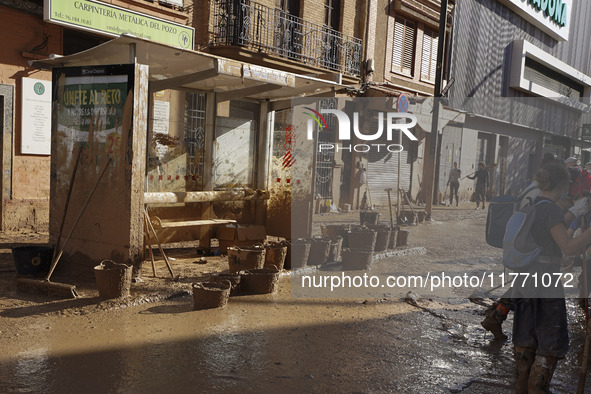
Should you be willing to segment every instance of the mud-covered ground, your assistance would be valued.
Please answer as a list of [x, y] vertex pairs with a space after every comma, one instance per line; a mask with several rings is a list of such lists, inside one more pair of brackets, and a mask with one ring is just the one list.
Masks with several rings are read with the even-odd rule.
[[[291, 296], [292, 278], [299, 281], [300, 275], [282, 274], [277, 294], [233, 296], [225, 309], [194, 311], [190, 283], [227, 268], [223, 257], [206, 257], [206, 264], [197, 264], [198, 256], [193, 248], [169, 250], [177, 280], [172, 280], [162, 260], [156, 260], [157, 278], [153, 278], [151, 264], [146, 262], [143, 271], [144, 282], [132, 285], [132, 296], [126, 301], [101, 301], [91, 281], [77, 278], [75, 282], [82, 297], [75, 300], [52, 300], [16, 292], [10, 246], [20, 243], [42, 243], [47, 241], [46, 234], [21, 234], [0, 235], [0, 350], [0, 392], [99, 393], [285, 392], [420, 393], [512, 393], [513, 364], [511, 343], [494, 341], [480, 326], [485, 307], [493, 301], [488, 298], [474, 302], [467, 299], [478, 289], [458, 289], [453, 297], [442, 297], [417, 288], [406, 300], [399, 289], [371, 289], [366, 295], [353, 292], [343, 298], [312, 298]], [[484, 244], [485, 211], [473, 211], [471, 204], [460, 208], [436, 208], [433, 222], [410, 227], [409, 253], [383, 255], [375, 260], [369, 272], [377, 274], [424, 274], [428, 272], [501, 272], [498, 261], [501, 252]], [[584, 338], [584, 317], [572, 300], [568, 300], [571, 347], [566, 359], [559, 364], [552, 388], [555, 393], [571, 393], [576, 391]], [[351, 223], [357, 221], [358, 213], [319, 215], [314, 218], [317, 223]], [[512, 322], [511, 314], [504, 328], [509, 335]], [[386, 211], [380, 220], [389, 223]], [[503, 290], [495, 290], [491, 294], [498, 297]], [[326, 273], [338, 272], [338, 265]]]

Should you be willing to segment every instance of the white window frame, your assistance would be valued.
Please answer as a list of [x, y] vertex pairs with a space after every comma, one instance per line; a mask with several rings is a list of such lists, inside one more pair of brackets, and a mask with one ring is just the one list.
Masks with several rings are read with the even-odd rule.
[[515, 40], [512, 44], [509, 86], [513, 88], [533, 95], [552, 99], [575, 108], [584, 109], [585, 105], [569, 97], [560, 94], [525, 78], [525, 61], [527, 57], [547, 67], [582, 85], [584, 89], [583, 95], [580, 99], [589, 99], [591, 92], [591, 77], [586, 75], [527, 41], [523, 40]]

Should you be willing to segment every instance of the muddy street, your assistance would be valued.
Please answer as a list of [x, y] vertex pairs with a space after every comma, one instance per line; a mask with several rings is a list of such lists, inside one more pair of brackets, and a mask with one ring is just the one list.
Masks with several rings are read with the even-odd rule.
[[[8, 286], [2, 291], [0, 302], [0, 392], [95, 393], [292, 392], [413, 393], [512, 393], [513, 365], [511, 342], [499, 343], [479, 325], [486, 308], [463, 297], [424, 297], [409, 299], [383, 293], [376, 297], [320, 298], [295, 297], [292, 293], [292, 282], [298, 275], [282, 274], [278, 293], [270, 295], [246, 295], [233, 297], [224, 309], [193, 311], [192, 296], [187, 292], [177, 291], [156, 302], [118, 303], [101, 301], [91, 296], [75, 300], [45, 302], [36, 297], [16, 293], [8, 278], [14, 281], [14, 273], [4, 272], [0, 275]], [[374, 263], [376, 271], [409, 272], [446, 268], [480, 270], [492, 269], [500, 251], [484, 245], [484, 213], [467, 210], [453, 212], [441, 211], [437, 222], [411, 228], [411, 247], [425, 247], [424, 253], [385, 257]], [[554, 393], [573, 393], [576, 389], [584, 338], [584, 317], [572, 300], [567, 300], [571, 343], [567, 358], [560, 362], [552, 384]], [[503, 328], [510, 335], [512, 320], [510, 316]], [[339, 221], [341, 216], [319, 218], [328, 221]], [[483, 299], [482, 304], [491, 304], [491, 299]]]

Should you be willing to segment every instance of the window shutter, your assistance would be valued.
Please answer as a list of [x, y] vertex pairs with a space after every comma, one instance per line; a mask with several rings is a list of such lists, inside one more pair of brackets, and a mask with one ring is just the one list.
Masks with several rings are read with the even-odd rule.
[[410, 75], [412, 74], [413, 64], [413, 58], [415, 46], [415, 24], [401, 18], [396, 18], [395, 22], [392, 58], [392, 71], [399, 72]]
[[438, 40], [438, 36], [433, 32], [425, 30], [423, 37], [423, 44], [421, 64], [421, 79], [431, 82], [435, 81], [436, 66], [437, 54]]

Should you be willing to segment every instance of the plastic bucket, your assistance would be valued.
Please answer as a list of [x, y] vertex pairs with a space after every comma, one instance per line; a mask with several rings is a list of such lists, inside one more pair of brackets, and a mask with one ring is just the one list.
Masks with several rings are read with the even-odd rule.
[[200, 310], [205, 309], [218, 308], [226, 306], [230, 293], [231, 285], [227, 280], [225, 283], [200, 282], [192, 284], [194, 304], [194, 310]]
[[400, 219], [401, 219], [411, 225], [416, 223], [417, 221], [417, 216], [414, 212], [410, 211], [401, 211], [399, 220]]
[[389, 241], [388, 246], [389, 249], [393, 249], [397, 246], [397, 242], [398, 232], [400, 229], [400, 227], [398, 226], [393, 226], [392, 231], [391, 229], [390, 237]]
[[53, 255], [54, 248], [49, 246], [43, 246], [38, 245], [34, 246], [23, 246], [12, 248], [13, 259], [17, 274], [20, 275], [46, 276], [49, 271]]
[[408, 241], [409, 231], [407, 230], [399, 230], [398, 233], [397, 237], [397, 241], [396, 246], [406, 246]]
[[418, 211], [416, 212], [417, 216], [417, 219], [420, 224], [425, 222], [426, 216], [426, 212], [424, 211]]
[[271, 268], [264, 268], [262, 269], [258, 269], [241, 271], [241, 286], [243, 291], [254, 294], [267, 294], [275, 292], [277, 289], [277, 284], [279, 276], [279, 270]]
[[210, 278], [210, 282], [218, 284], [225, 284], [229, 282], [231, 286], [230, 291], [230, 296], [233, 296], [239, 294], [241, 289], [240, 286], [240, 282], [241, 276], [238, 274], [222, 273], [213, 274]]
[[343, 249], [342, 254], [342, 262], [344, 270], [364, 270], [369, 269], [373, 255], [373, 252], [370, 250], [354, 249]]
[[273, 266], [279, 270], [283, 269], [287, 253], [288, 248], [287, 243], [284, 242], [280, 243], [272, 243], [265, 246], [265, 258], [264, 267], [268, 267]]
[[330, 251], [331, 245], [331, 238], [312, 238], [311, 243], [309, 255], [307, 263], [308, 266], [315, 265], [321, 265], [325, 263], [328, 259]]
[[262, 247], [245, 247], [229, 246], [227, 250], [229, 269], [230, 273], [237, 273], [243, 270], [252, 269], [258, 269], [263, 268], [265, 260], [265, 249]]
[[321, 225], [321, 233], [323, 237], [334, 238], [338, 236], [343, 237], [342, 246], [347, 248], [348, 242], [347, 235], [351, 228], [351, 225], [346, 225], [340, 224], [342, 225]]
[[343, 239], [340, 235], [331, 239], [330, 250], [328, 258], [328, 261], [337, 261], [341, 259], [341, 256]]
[[130, 293], [131, 282], [132, 274], [132, 267], [121, 263], [116, 263], [111, 260], [104, 260], [98, 265], [94, 267], [95, 276], [97, 288], [99, 292], [99, 297], [105, 299], [129, 297]]
[[379, 218], [380, 214], [379, 212], [371, 211], [360, 211], [360, 224], [363, 225], [369, 224], [370, 225], [377, 225], [379, 222]]
[[383, 226], [370, 226], [371, 229], [377, 232], [376, 240], [374, 249], [377, 253], [387, 249], [389, 244], [391, 231], [389, 227], [381, 225]]
[[348, 247], [351, 249], [365, 249], [373, 251], [374, 250], [377, 237], [377, 232], [369, 229], [353, 229], [348, 235]]
[[304, 239], [297, 239], [291, 243], [290, 264], [288, 268], [301, 268], [306, 266], [309, 256], [311, 245], [311, 241]]

